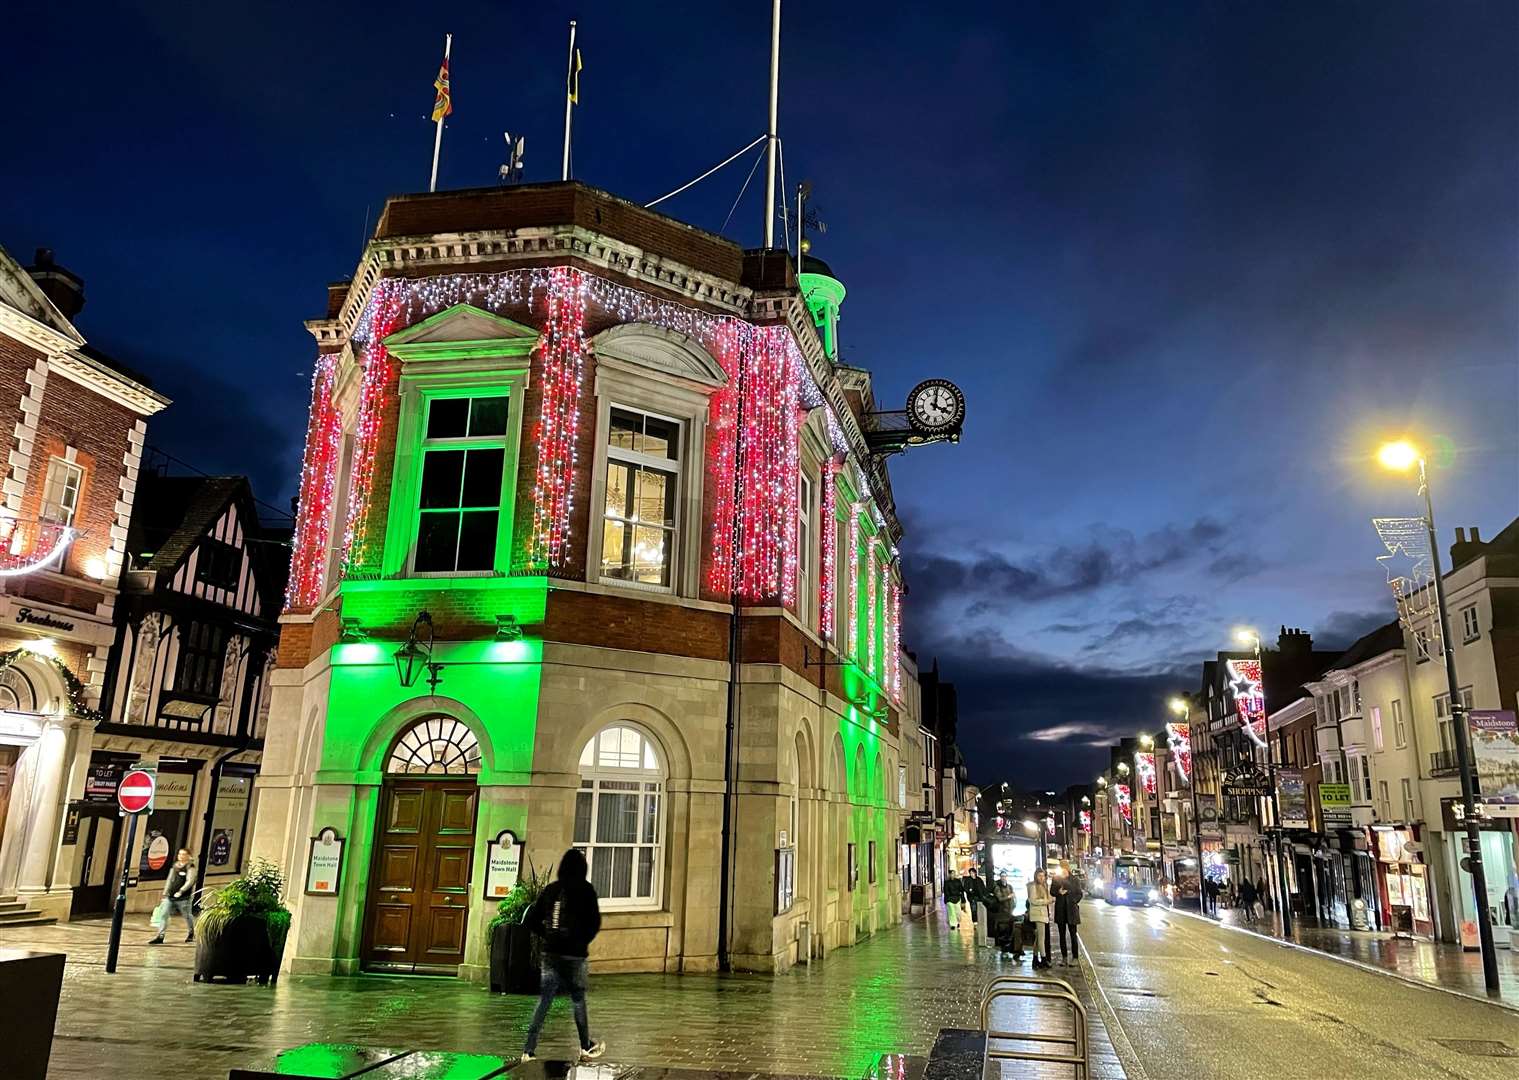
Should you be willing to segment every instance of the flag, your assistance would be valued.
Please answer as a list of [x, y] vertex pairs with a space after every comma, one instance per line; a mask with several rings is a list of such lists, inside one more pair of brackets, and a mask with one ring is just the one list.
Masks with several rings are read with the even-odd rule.
[[569, 82], [569, 98], [572, 103], [578, 104], [578, 94], [579, 76], [582, 66], [580, 49], [576, 48], [574, 54], [573, 62]]
[[448, 61], [445, 57], [434, 84], [437, 92], [431, 118], [434, 122], [440, 121], [452, 113], [453, 109], [451, 99]]

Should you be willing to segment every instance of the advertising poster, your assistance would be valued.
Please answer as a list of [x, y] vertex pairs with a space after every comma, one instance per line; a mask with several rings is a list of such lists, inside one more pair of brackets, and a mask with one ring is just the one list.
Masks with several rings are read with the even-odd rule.
[[1519, 805], [1519, 725], [1514, 710], [1471, 710], [1469, 714], [1472, 751], [1482, 802], [1492, 806]]
[[1035, 844], [1009, 841], [992, 841], [991, 850], [992, 871], [994, 880], [1005, 878], [1013, 890], [1014, 904], [1013, 916], [1021, 916], [1026, 909], [1027, 887], [1038, 867], [1038, 850]]
[[1351, 805], [1351, 792], [1349, 783], [1320, 783], [1317, 788], [1321, 812], [1321, 817], [1324, 828], [1348, 827], [1352, 824]]
[[1278, 796], [1282, 828], [1307, 829], [1310, 825], [1306, 786], [1302, 770], [1297, 769], [1279, 769], [1277, 774], [1278, 784]]

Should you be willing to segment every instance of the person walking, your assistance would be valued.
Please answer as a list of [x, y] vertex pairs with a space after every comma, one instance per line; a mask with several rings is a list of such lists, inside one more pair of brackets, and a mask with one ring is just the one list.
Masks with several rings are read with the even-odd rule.
[[966, 868], [961, 881], [963, 897], [962, 904], [962, 916], [970, 918], [973, 926], [973, 940], [978, 944], [982, 943], [984, 926], [982, 922], [984, 918], [983, 905], [983, 887], [980, 879], [971, 868]]
[[[1062, 957], [1061, 966], [1067, 966], [1070, 961], [1079, 964], [1078, 928], [1081, 920], [1079, 906], [1084, 894], [1079, 879], [1068, 873], [1055, 883], [1054, 920], [1057, 926]], [[1069, 962], [1067, 956], [1067, 936], [1069, 937]]]
[[944, 889], [944, 898], [949, 928], [954, 931], [958, 929], [960, 910], [964, 896], [963, 885], [960, 878], [951, 875], [946, 878]]
[[1247, 876], [1239, 886], [1238, 905], [1242, 910], [1246, 921], [1251, 923], [1255, 922], [1255, 911], [1256, 889], [1254, 884]]
[[163, 945], [169, 920], [176, 911], [184, 918], [188, 931], [185, 941], [189, 943], [195, 940], [194, 890], [197, 874], [196, 868], [189, 850], [180, 848], [166, 878], [159, 911], [155, 913], [155, 919], [162, 917], [162, 925], [157, 926], [158, 934], [148, 943], [152, 945]]
[[541, 994], [527, 1032], [521, 1061], [534, 1061], [539, 1036], [554, 998], [562, 989], [571, 998], [579, 1040], [581, 1063], [596, 1060], [605, 1053], [605, 1044], [590, 1037], [586, 1001], [588, 966], [588, 947], [600, 929], [599, 899], [593, 886], [587, 880], [587, 860], [582, 852], [571, 847], [561, 859], [556, 881], [547, 886], [526, 916], [525, 925], [541, 939]]
[[1027, 918], [1033, 929], [1033, 965], [1035, 969], [1050, 968], [1050, 933], [1049, 926], [1053, 901], [1045, 870], [1041, 868], [1035, 871], [1033, 879], [1027, 887]]
[[1264, 875], [1260, 875], [1256, 880], [1255, 888], [1260, 917], [1264, 918], [1271, 904], [1271, 895]]

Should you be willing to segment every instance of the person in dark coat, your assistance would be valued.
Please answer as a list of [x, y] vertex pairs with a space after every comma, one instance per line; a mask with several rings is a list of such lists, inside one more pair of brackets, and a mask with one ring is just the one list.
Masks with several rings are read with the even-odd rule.
[[964, 899], [964, 887], [960, 878], [953, 875], [947, 875], [944, 887], [944, 897], [949, 927], [952, 931], [957, 929]]
[[539, 1037], [554, 997], [563, 989], [571, 998], [579, 1039], [581, 1062], [594, 1061], [605, 1053], [605, 1042], [590, 1039], [586, 1001], [588, 974], [588, 947], [600, 929], [599, 899], [594, 887], [587, 881], [587, 860], [582, 852], [571, 847], [562, 858], [555, 883], [548, 884], [523, 921], [534, 934], [542, 938], [540, 998], [527, 1033], [521, 1060], [533, 1061]]
[[[1067, 966], [1071, 962], [1079, 963], [1078, 928], [1081, 920], [1079, 906], [1084, 894], [1080, 879], [1076, 876], [1068, 873], [1054, 881], [1054, 920], [1057, 927], [1062, 957], [1060, 966]], [[1067, 957], [1067, 939], [1069, 935], [1069, 961]]]

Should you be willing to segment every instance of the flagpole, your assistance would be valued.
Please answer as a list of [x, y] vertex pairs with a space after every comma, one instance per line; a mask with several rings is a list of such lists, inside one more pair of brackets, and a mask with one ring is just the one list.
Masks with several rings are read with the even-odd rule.
[[[433, 153], [429, 192], [436, 192], [436, 187], [441, 141], [445, 117], [440, 116], [436, 122], [435, 141]], [[445, 34], [445, 51], [444, 64], [447, 65], [450, 56], [452, 34]]]
[[562, 170], [562, 180], [567, 181], [570, 177], [570, 155], [573, 100], [572, 93], [575, 59], [576, 21], [571, 20], [569, 24], [569, 44], [566, 86]]
[[764, 231], [765, 249], [774, 247], [774, 230], [777, 160], [778, 81], [779, 63], [781, 0], [773, 0], [772, 19], [769, 101], [768, 155], [766, 193], [764, 210], [765, 216]]

